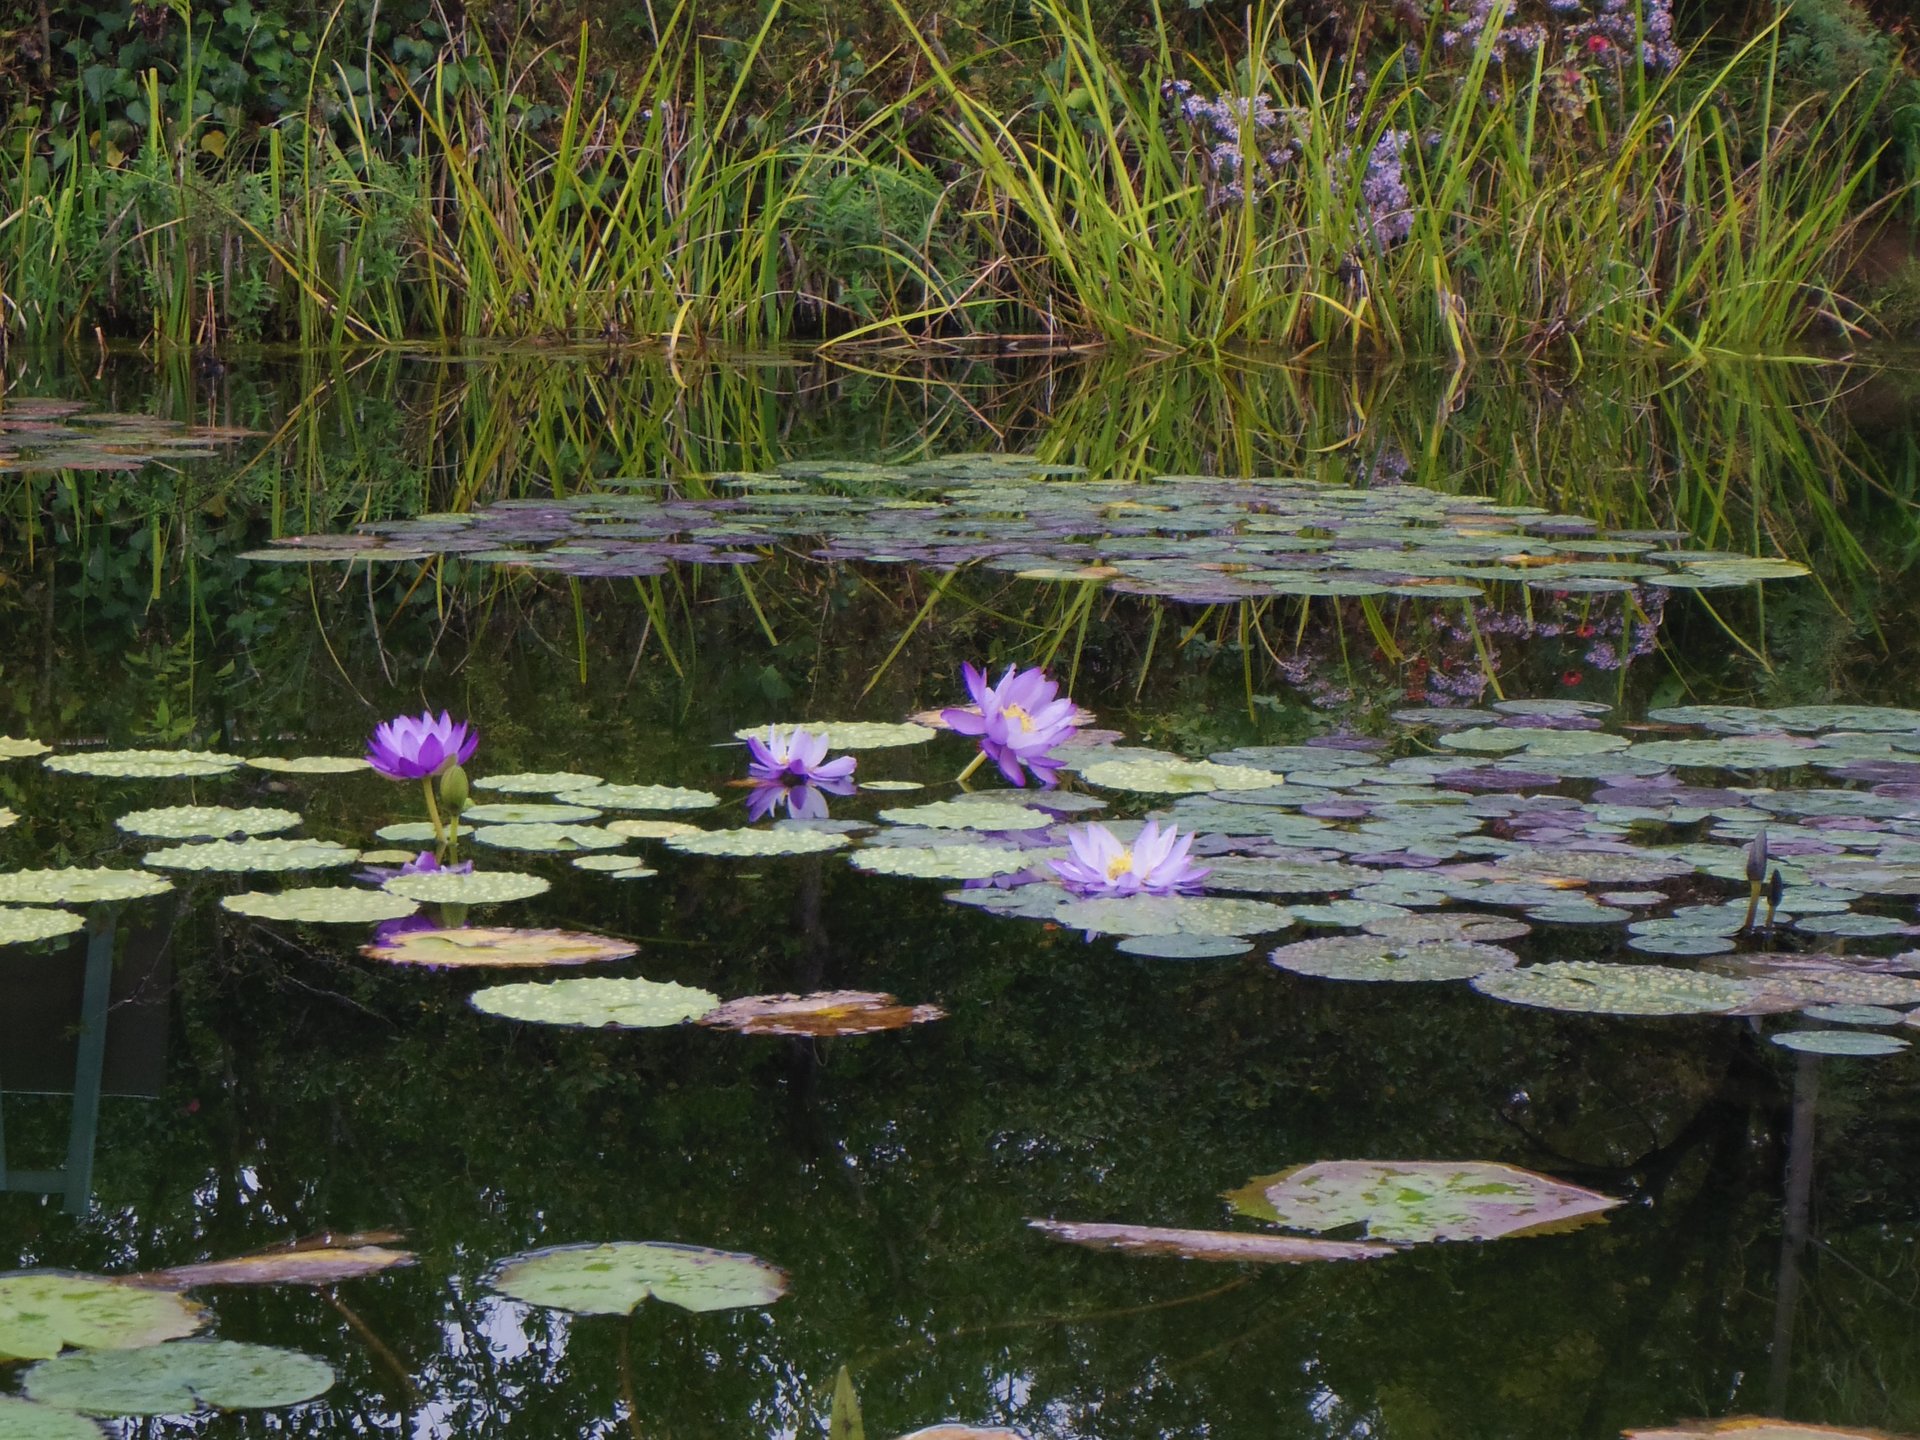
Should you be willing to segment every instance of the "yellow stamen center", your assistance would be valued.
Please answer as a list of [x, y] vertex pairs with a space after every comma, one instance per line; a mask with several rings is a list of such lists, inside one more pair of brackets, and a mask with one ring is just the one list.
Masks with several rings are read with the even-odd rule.
[[1116, 881], [1122, 876], [1132, 872], [1133, 868], [1133, 858], [1130, 848], [1122, 851], [1109, 862], [1106, 871], [1107, 879], [1111, 882]]
[[1024, 732], [1031, 732], [1034, 728], [1032, 719], [1027, 711], [1022, 707], [1016, 704], [1007, 704], [1002, 709], [1003, 716], [1017, 721]]

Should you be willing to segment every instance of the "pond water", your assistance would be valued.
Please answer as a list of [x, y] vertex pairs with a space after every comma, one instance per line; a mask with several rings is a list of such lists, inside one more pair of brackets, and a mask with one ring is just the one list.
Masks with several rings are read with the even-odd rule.
[[[1911, 510], [1920, 444], [1910, 372], [1768, 367], [1597, 375], [1122, 365], [1028, 356], [834, 365], [787, 355], [722, 362], [511, 354], [254, 361], [222, 371], [18, 360], [0, 415], [0, 679], [9, 709], [0, 754], [0, 926], [73, 931], [0, 947], [0, 1247], [17, 1269], [139, 1275], [325, 1237], [391, 1236], [416, 1263], [329, 1284], [195, 1284], [200, 1336], [315, 1356], [330, 1369], [290, 1403], [193, 1413], [191, 1392], [139, 1419], [123, 1390], [0, 1361], [0, 1389], [101, 1411], [108, 1434], [821, 1436], [843, 1367], [874, 1438], [950, 1421], [1053, 1440], [1137, 1437], [1596, 1437], [1739, 1413], [1920, 1432], [1920, 758]], [[358, 757], [374, 724], [426, 705], [472, 723], [474, 804], [574, 807], [473, 816], [459, 847], [479, 875], [533, 875], [525, 899], [426, 908], [439, 925], [560, 929], [627, 942], [637, 953], [576, 968], [491, 972], [363, 957], [375, 924], [274, 919], [276, 901], [431, 845], [422, 792], [374, 774], [142, 760], [100, 775], [108, 751]], [[879, 1034], [820, 1036], [542, 1024], [484, 989], [590, 978], [675, 983], [723, 999], [858, 989], [944, 1012]], [[1498, 1162], [1618, 1201], [1579, 1224], [1485, 1240], [1433, 1238], [1486, 1217], [1428, 1201], [1308, 1216], [1263, 1193], [1275, 1176], [1318, 1161]], [[577, 1313], [498, 1268], [545, 1246], [659, 1241], [760, 1257], [786, 1278], [728, 1308]], [[966, 704], [961, 664], [1043, 665], [1088, 713], [1053, 791], [1011, 787], [931, 712]], [[1195, 834], [1204, 896], [1113, 900], [1070, 894], [1047, 864], [1089, 822], [1129, 840], [1148, 814]], [[863, 788], [819, 796], [827, 819], [757, 814], [741, 732], [822, 721]], [[1034, 1219], [1389, 1243], [1369, 1258], [1250, 1263], [1066, 1244]], [[67, 1434], [62, 1415], [0, 1407], [0, 1437]], [[1749, 905], [1748, 864], [1762, 835], [1779, 902]], [[0, 1345], [24, 1323], [0, 1276]]]

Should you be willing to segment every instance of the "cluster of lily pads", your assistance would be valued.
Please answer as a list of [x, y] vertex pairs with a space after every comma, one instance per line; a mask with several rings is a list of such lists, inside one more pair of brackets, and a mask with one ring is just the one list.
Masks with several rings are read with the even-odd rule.
[[[32, 1361], [20, 1377], [21, 1395], [0, 1395], [0, 1435], [12, 1440], [103, 1440], [104, 1433], [94, 1418], [282, 1408], [316, 1398], [332, 1388], [337, 1376], [325, 1360], [296, 1350], [203, 1337], [211, 1315], [186, 1292], [215, 1287], [273, 1285], [329, 1286], [415, 1263], [414, 1254], [389, 1247], [396, 1235], [334, 1236], [237, 1258], [118, 1277], [40, 1269], [0, 1275], [0, 1363]], [[490, 1289], [526, 1304], [584, 1315], [627, 1314], [650, 1298], [693, 1312], [768, 1305], [789, 1288], [786, 1272], [752, 1255], [663, 1242], [610, 1242], [559, 1246], [526, 1252], [501, 1261], [487, 1276]]]
[[[1043, 781], [1069, 777], [1072, 787], [970, 790], [835, 821], [820, 810], [762, 825], [704, 827], [685, 818], [722, 805], [717, 792], [566, 772], [481, 775], [471, 785], [488, 797], [459, 811], [479, 852], [564, 855], [580, 868], [618, 879], [655, 873], [623, 847], [636, 840], [694, 857], [751, 858], [843, 852], [866, 874], [961, 882], [948, 898], [989, 912], [1116, 938], [1125, 954], [1192, 959], [1248, 953], [1257, 938], [1300, 928], [1317, 932], [1272, 950], [1272, 964], [1298, 975], [1346, 981], [1463, 981], [1495, 1000], [1552, 1010], [1621, 1015], [1804, 1013], [1815, 1024], [1776, 1033], [1776, 1043], [1814, 1053], [1864, 1055], [1904, 1050], [1920, 1004], [1920, 952], [1887, 954], [1920, 932], [1920, 711], [1855, 706], [1657, 709], [1638, 726], [1609, 729], [1606, 705], [1576, 700], [1505, 700], [1489, 708], [1398, 711], [1401, 741], [1349, 738], [1224, 752], [1202, 761], [1130, 745], [1085, 723], [1047, 725], [1048, 749], [1019, 761]], [[625, 942], [567, 932], [476, 930], [414, 914], [419, 905], [493, 905], [543, 894], [543, 875], [281, 835], [300, 818], [279, 807], [196, 806], [139, 811], [119, 819], [127, 833], [170, 843], [144, 856], [144, 868], [0, 873], [0, 902], [9, 906], [133, 899], [168, 888], [157, 871], [300, 872], [363, 862], [403, 864], [377, 887], [311, 886], [225, 896], [226, 909], [264, 919], [394, 925], [418, 932], [379, 935], [366, 953], [411, 964], [560, 964], [628, 958]], [[478, 991], [473, 1003], [491, 1013], [565, 1024], [727, 1023], [719, 995], [637, 978], [514, 984]], [[767, 731], [751, 759], [756, 783], [804, 787], [821, 768], [851, 789], [855, 763], [828, 753], [932, 743], [956, 713], [979, 721], [975, 740], [990, 754], [999, 721], [988, 709], [928, 713], [906, 723], [830, 722]], [[938, 1014], [873, 992], [832, 992], [826, 997], [746, 997], [794, 1020], [794, 1033], [859, 1033]], [[117, 776], [227, 773], [243, 762], [202, 751], [46, 755], [50, 769]], [[1637, 953], [1636, 958], [1546, 958], [1528, 965], [1507, 944], [1535, 930]], [[31, 940], [79, 928], [79, 915], [12, 907], [0, 912], [0, 937]], [[1778, 890], [1763, 919], [1736, 889], [1762, 847]], [[462, 726], [434, 751], [443, 778], [474, 751]], [[383, 827], [388, 841], [444, 839], [437, 822]], [[1111, 805], [1147, 811], [1142, 818], [1086, 823]], [[25, 757], [37, 742], [7, 741], [0, 752]], [[360, 763], [325, 759], [307, 764], [324, 772]]]
[[727, 498], [687, 498], [667, 481], [629, 478], [602, 482], [607, 488], [564, 498], [503, 501], [470, 512], [427, 515], [366, 526], [356, 533], [293, 537], [247, 555], [261, 561], [400, 562], [443, 556], [585, 577], [660, 575], [678, 563], [750, 565], [777, 549], [807, 548], [821, 560], [954, 566], [976, 562], [1023, 578], [1103, 582], [1118, 591], [1211, 604], [1274, 596], [1474, 598], [1490, 583], [1587, 594], [1631, 591], [1640, 585], [1701, 590], [1804, 575], [1794, 562], [1676, 547], [1676, 531], [1603, 532], [1592, 520], [1406, 486], [1358, 490], [1296, 478], [1163, 477], [1140, 484], [1092, 480], [1079, 469], [1010, 453], [945, 456], [905, 465], [794, 462], [772, 472], [706, 476]]
[[72, 471], [133, 471], [155, 461], [179, 462], [219, 455], [220, 447], [255, 433], [237, 427], [185, 424], [149, 415], [90, 410], [83, 402], [45, 397], [9, 397], [0, 413], [0, 473]]

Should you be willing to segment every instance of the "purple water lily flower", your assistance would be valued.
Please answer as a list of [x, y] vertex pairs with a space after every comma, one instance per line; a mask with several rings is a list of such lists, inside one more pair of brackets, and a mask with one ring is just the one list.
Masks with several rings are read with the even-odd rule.
[[856, 767], [856, 760], [851, 755], [828, 761], [829, 737], [825, 734], [815, 735], [801, 727], [783, 733], [769, 725], [765, 740], [750, 736], [746, 742], [750, 755], [749, 774], [754, 781], [791, 786], [818, 785], [842, 794], [852, 793], [850, 778]]
[[1017, 672], [1011, 665], [996, 685], [989, 685], [985, 674], [970, 664], [962, 666], [965, 681], [978, 710], [958, 707], [942, 710], [942, 719], [954, 732], [979, 737], [983, 753], [996, 764], [1010, 784], [1024, 787], [1028, 771], [1045, 787], [1055, 785], [1061, 761], [1049, 753], [1072, 734], [1077, 708], [1070, 699], [1060, 697], [1058, 684], [1037, 667]]
[[441, 873], [464, 874], [473, 872], [473, 861], [465, 861], [443, 866], [434, 851], [422, 850], [413, 859], [397, 867], [385, 866], [370, 866], [358, 872], [356, 878], [363, 883], [379, 885], [396, 876], [429, 873]]
[[853, 793], [855, 787], [850, 780], [826, 780], [817, 785], [783, 783], [779, 781], [761, 781], [754, 784], [748, 793], [747, 806], [749, 820], [757, 822], [784, 807], [792, 818], [802, 820], [822, 820], [830, 817], [825, 793], [844, 795]]
[[1129, 847], [1104, 826], [1095, 823], [1065, 831], [1072, 854], [1067, 859], [1048, 862], [1069, 888], [1085, 896], [1172, 895], [1198, 886], [1210, 869], [1194, 866], [1188, 858], [1194, 835], [1181, 835], [1173, 825], [1161, 830], [1157, 821], [1149, 820]]
[[419, 717], [402, 716], [378, 725], [368, 742], [365, 758], [374, 770], [394, 780], [424, 780], [434, 778], [455, 765], [463, 765], [476, 750], [479, 737], [465, 722], [455, 722], [444, 709], [437, 718], [425, 710]]
[[436, 930], [447, 928], [442, 920], [431, 915], [418, 913], [413, 915], [380, 923], [373, 932], [372, 941], [373, 945], [387, 945], [410, 933]]

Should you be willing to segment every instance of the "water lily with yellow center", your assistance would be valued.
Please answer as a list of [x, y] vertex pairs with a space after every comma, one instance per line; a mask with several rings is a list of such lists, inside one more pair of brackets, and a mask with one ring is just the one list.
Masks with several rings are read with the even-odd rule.
[[1083, 895], [1124, 896], [1139, 894], [1164, 895], [1195, 889], [1210, 871], [1193, 864], [1188, 857], [1195, 836], [1182, 834], [1171, 824], [1162, 831], [1157, 821], [1148, 820], [1130, 846], [1124, 843], [1104, 825], [1090, 824], [1065, 831], [1071, 853], [1068, 858], [1048, 861], [1069, 888]]
[[1020, 672], [1010, 665], [997, 684], [989, 684], [985, 673], [968, 663], [962, 673], [975, 706], [948, 708], [942, 712], [942, 719], [954, 732], [979, 737], [983, 757], [993, 760], [1009, 783], [1024, 787], [1029, 772], [1044, 785], [1053, 786], [1061, 762], [1049, 752], [1072, 734], [1077, 708], [1070, 699], [1059, 696], [1059, 685], [1037, 666]]

